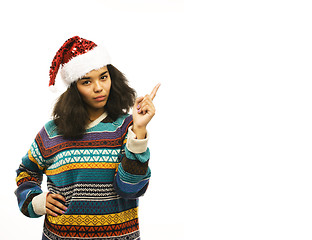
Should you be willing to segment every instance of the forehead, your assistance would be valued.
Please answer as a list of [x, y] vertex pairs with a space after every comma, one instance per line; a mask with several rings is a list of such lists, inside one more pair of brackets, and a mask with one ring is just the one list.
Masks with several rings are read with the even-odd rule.
[[105, 66], [99, 69], [93, 70], [86, 74], [84, 77], [96, 77], [100, 75], [104, 72], [108, 71], [107, 66]]

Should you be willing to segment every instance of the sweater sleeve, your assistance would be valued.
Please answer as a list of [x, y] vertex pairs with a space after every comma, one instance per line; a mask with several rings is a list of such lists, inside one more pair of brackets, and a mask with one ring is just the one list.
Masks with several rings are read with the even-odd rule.
[[151, 173], [150, 169], [148, 165], [150, 154], [149, 148], [147, 146], [149, 136], [148, 133], [146, 139], [136, 139], [136, 136], [132, 130], [132, 126], [130, 126], [127, 133], [123, 144], [122, 151], [120, 156], [121, 162], [118, 167], [118, 169], [114, 179], [114, 186], [117, 193], [122, 197], [128, 199], [134, 199], [142, 196], [145, 192], [148, 186]]
[[41, 185], [44, 171], [45, 168], [43, 159], [41, 155], [36, 141], [34, 141], [29, 150], [27, 154], [22, 158], [22, 162], [17, 170], [17, 175], [16, 179], [17, 187], [15, 194], [17, 197], [18, 205], [21, 212], [28, 217], [35, 218], [42, 216], [38, 215], [35, 210], [32, 203], [34, 198], [39, 195], [42, 195]]

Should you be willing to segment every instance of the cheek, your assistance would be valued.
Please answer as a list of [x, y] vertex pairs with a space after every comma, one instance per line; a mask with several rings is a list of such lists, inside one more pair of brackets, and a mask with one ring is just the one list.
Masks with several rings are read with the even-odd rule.
[[108, 81], [107, 81], [104, 87], [105, 90], [108, 95], [110, 93], [111, 85], [111, 80], [110, 80]]
[[87, 101], [89, 96], [90, 96], [90, 94], [88, 90], [88, 88], [84, 87], [80, 88], [78, 88], [78, 90], [81, 96], [84, 101]]

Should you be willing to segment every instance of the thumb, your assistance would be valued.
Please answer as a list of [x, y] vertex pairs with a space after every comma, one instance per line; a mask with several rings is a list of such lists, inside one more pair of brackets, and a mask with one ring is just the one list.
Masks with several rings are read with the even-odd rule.
[[139, 103], [145, 98], [143, 96], [136, 98], [134, 106], [134, 108], [140, 108], [138, 107]]

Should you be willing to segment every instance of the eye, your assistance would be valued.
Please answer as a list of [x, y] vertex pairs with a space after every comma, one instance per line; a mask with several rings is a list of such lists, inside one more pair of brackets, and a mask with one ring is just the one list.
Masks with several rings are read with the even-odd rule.
[[81, 84], [83, 85], [87, 85], [91, 83], [91, 81], [89, 80], [83, 80]]
[[107, 75], [104, 75], [100, 77], [102, 78], [100, 79], [105, 80], [108, 76]]

